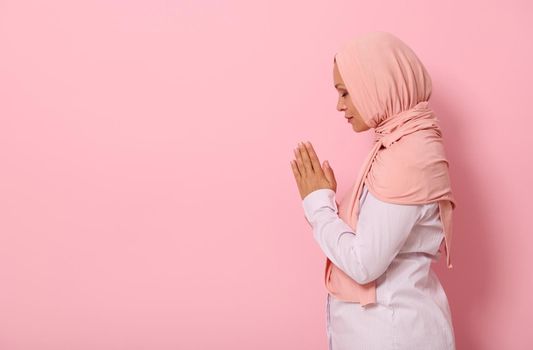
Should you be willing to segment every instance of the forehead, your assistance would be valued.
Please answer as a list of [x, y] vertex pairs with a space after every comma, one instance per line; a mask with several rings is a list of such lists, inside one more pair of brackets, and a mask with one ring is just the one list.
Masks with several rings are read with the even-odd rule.
[[334, 84], [336, 88], [344, 88], [344, 84], [337, 65], [335, 61], [334, 65], [333, 74]]

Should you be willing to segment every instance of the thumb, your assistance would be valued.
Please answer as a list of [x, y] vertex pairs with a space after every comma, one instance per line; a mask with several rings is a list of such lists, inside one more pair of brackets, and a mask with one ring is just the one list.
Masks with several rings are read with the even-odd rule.
[[333, 185], [334, 187], [336, 184], [336, 182], [333, 170], [330, 166], [328, 161], [324, 161], [323, 165], [323, 169], [325, 176], [329, 183]]

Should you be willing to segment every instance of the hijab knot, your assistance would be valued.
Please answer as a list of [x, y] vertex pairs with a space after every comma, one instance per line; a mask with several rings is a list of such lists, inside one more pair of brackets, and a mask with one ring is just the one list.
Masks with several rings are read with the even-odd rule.
[[438, 121], [433, 111], [429, 106], [429, 101], [423, 101], [418, 103], [413, 107], [403, 111], [383, 120], [375, 129], [374, 133], [375, 137], [373, 141], [377, 142], [381, 141], [382, 145], [387, 148], [389, 147], [403, 137], [416, 131], [430, 128], [435, 130], [440, 136], [440, 131], [438, 127]]

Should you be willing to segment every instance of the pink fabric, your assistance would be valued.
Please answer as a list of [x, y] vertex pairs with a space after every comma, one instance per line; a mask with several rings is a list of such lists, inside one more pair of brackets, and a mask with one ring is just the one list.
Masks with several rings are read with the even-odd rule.
[[[377, 31], [364, 34], [347, 43], [335, 55], [335, 60], [352, 101], [368, 126], [375, 129], [375, 142], [361, 169], [351, 190], [339, 203], [339, 216], [356, 232], [359, 209], [359, 199], [364, 182], [372, 194], [380, 200], [400, 204], [421, 204], [437, 202], [445, 236], [445, 246], [448, 268], [452, 268], [450, 253], [452, 233], [452, 212], [456, 205], [453, 197], [441, 132], [437, 120], [428, 102], [432, 89], [431, 78], [422, 63], [411, 49], [398, 38], [387, 32]], [[329, 293], [340, 300], [358, 302], [364, 305], [376, 302], [376, 281], [361, 285], [352, 279], [327, 258], [325, 273], [325, 283]]]

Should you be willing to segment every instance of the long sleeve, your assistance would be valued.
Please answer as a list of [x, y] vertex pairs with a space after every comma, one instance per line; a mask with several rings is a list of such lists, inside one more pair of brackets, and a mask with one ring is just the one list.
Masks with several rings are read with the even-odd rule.
[[422, 212], [422, 205], [411, 205], [395, 204], [381, 201], [367, 191], [360, 212], [356, 232], [338, 216], [338, 208], [335, 199], [335, 192], [330, 189], [320, 189], [312, 192], [305, 197], [302, 202], [305, 217], [312, 228], [314, 237], [324, 254], [336, 265], [358, 283], [365, 284], [378, 278], [387, 268], [398, 253], [407, 239], [413, 227], [420, 217]]

